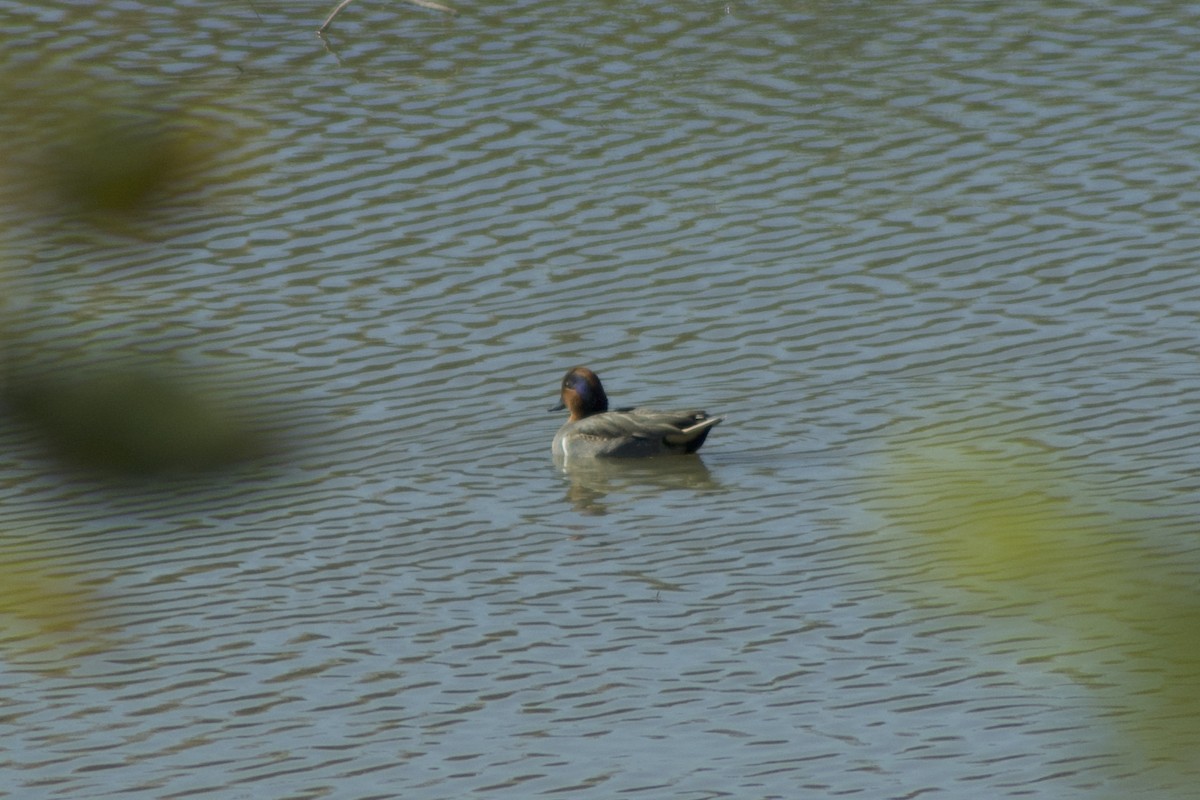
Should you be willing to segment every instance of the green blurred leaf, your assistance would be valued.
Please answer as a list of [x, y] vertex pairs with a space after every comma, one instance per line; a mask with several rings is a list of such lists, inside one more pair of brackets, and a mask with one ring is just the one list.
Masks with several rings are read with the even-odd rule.
[[82, 376], [11, 382], [6, 398], [14, 413], [29, 424], [68, 458], [90, 466], [140, 473], [203, 469], [222, 466], [257, 454], [263, 449], [263, 439], [231, 410], [208, 395], [175, 379], [143, 370], [123, 371], [110, 369]]

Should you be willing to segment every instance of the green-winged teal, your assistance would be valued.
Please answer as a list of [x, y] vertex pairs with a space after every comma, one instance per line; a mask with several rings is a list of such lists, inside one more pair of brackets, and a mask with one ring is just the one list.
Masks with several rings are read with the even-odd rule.
[[662, 411], [640, 408], [608, 410], [608, 399], [598, 377], [587, 367], [575, 367], [567, 372], [561, 383], [560, 401], [551, 411], [566, 409], [570, 410], [570, 418], [556, 433], [552, 446], [555, 457], [567, 461], [571, 459], [605, 457], [644, 457], [673, 454], [688, 454], [696, 452], [704, 442], [711, 428], [721, 421], [723, 417], [710, 417], [703, 411]]

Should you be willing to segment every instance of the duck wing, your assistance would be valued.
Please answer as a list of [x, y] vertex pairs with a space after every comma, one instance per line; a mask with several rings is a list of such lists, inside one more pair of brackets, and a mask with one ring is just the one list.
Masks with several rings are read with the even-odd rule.
[[[722, 417], [708, 417], [704, 411], [663, 411], [636, 408], [628, 410], [596, 414], [573, 423], [574, 434], [612, 441], [617, 450], [641, 451], [645, 450], [663, 452], [694, 452], [703, 442], [710, 428], [721, 421]], [[614, 450], [613, 455], [623, 454]]]

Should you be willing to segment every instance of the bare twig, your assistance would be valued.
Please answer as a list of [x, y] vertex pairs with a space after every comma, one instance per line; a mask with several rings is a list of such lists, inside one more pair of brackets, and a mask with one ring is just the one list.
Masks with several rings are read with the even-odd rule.
[[351, 0], [342, 0], [328, 16], [317, 31], [318, 35], [322, 35], [333, 20], [334, 18]]
[[[418, 6], [442, 12], [453, 16], [457, 16], [457, 11], [448, 6], [444, 5], [433, 0], [404, 0]], [[352, 0], [341, 0], [317, 30], [318, 35], [323, 35], [336, 16], [343, 8], [349, 4]]]

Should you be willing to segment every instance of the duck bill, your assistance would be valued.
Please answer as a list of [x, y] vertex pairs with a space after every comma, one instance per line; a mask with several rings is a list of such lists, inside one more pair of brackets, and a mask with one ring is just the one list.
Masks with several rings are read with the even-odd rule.
[[565, 410], [566, 407], [564, 402], [560, 398], [560, 401], [555, 405], [547, 410], [547, 412], [554, 412], [558, 411]]

